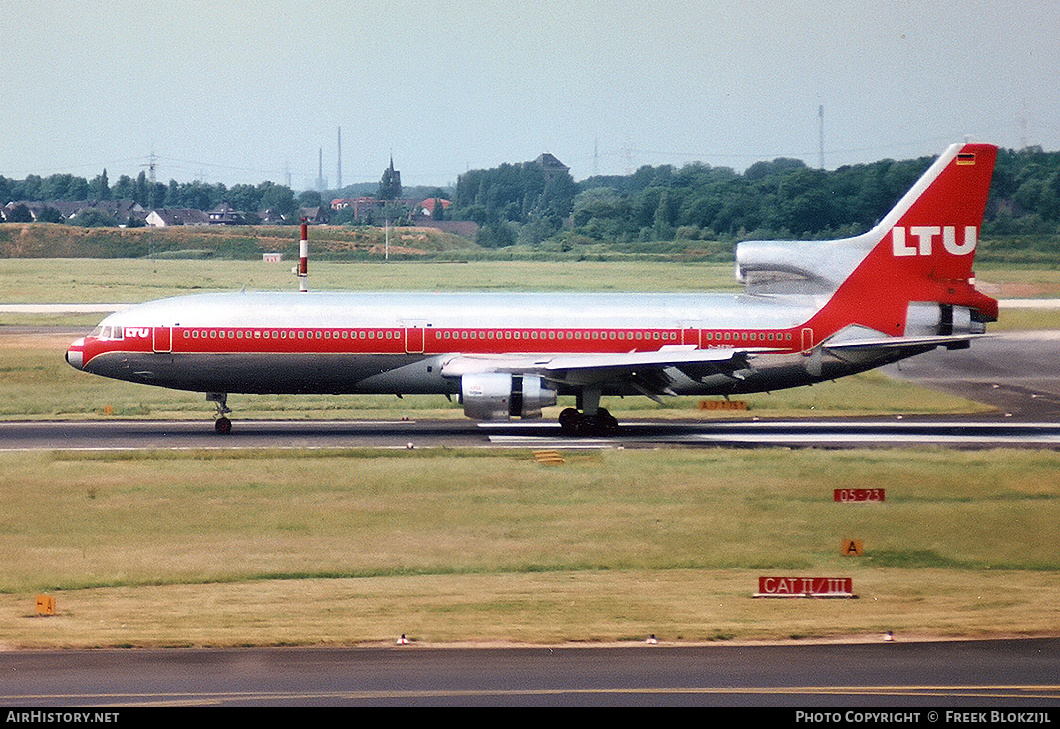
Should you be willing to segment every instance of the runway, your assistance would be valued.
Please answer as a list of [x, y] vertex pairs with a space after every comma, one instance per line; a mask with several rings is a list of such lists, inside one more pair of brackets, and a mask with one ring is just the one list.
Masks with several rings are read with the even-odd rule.
[[711, 447], [873, 448], [929, 445], [965, 449], [984, 449], [1004, 447], [1060, 449], [1060, 424], [1043, 422], [993, 422], [940, 419], [923, 420], [742, 421], [738, 422], [624, 422], [616, 437], [574, 438], [563, 436], [556, 424], [481, 424], [451, 420], [421, 421], [242, 421], [228, 436], [217, 436], [209, 422], [167, 421], [18, 422], [0, 423], [0, 451], [61, 450], [89, 451], [222, 449], [303, 449], [386, 448], [390, 449], [459, 448], [598, 449], [603, 448]]
[[1060, 639], [1015, 640], [856, 644], [796, 644], [765, 646], [677, 646], [657, 645], [476, 648], [400, 646], [353, 648], [276, 648], [212, 650], [151, 650], [49, 651], [0, 654], [0, 671], [4, 677], [0, 700], [6, 706], [109, 708], [138, 707], [217, 706], [722, 706], [782, 707], [776, 718], [794, 719], [795, 707], [923, 707], [920, 723], [933, 723], [926, 713], [932, 707], [987, 707], [1036, 711], [1051, 722], [1060, 721]]

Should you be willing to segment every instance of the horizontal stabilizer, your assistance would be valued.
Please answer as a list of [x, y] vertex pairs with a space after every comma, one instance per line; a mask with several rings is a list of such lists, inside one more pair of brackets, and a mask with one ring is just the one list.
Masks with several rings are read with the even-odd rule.
[[945, 346], [965, 344], [974, 340], [994, 335], [982, 334], [960, 334], [958, 335], [947, 335], [912, 337], [892, 337], [836, 342], [827, 342], [822, 345], [825, 350], [871, 350], [915, 348]]

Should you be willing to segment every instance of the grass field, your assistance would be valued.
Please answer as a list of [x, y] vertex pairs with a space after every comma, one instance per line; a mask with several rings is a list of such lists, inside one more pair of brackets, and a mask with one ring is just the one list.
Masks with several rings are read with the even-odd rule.
[[[930, 449], [858, 452], [712, 449], [571, 453], [562, 467], [542, 467], [527, 452], [376, 451], [69, 453], [0, 453], [0, 647], [339, 644], [390, 642], [403, 632], [420, 642], [498, 642], [633, 641], [654, 633], [666, 642], [876, 638], [889, 629], [904, 638], [1057, 634], [1060, 623], [1060, 548], [1054, 535], [1060, 519], [1060, 453], [1023, 451], [957, 452]], [[89, 329], [100, 317], [5, 316], [0, 322], [0, 418], [9, 419], [131, 417], [212, 419], [212, 408], [200, 396], [104, 380], [75, 371], [62, 361], [67, 335], [5, 333], [3, 324], [52, 324]], [[481, 262], [465, 264], [314, 264], [310, 285], [322, 289], [735, 290], [730, 267], [706, 264]], [[289, 264], [206, 261], [2, 261], [0, 279], [8, 302], [136, 302], [165, 295], [237, 288], [294, 289]], [[810, 388], [746, 398], [754, 415], [872, 414], [973, 411], [978, 405], [869, 373]], [[233, 398], [238, 417], [463, 417], [459, 407], [440, 398]], [[858, 600], [755, 600], [751, 596], [759, 575], [852, 576]], [[1060, 275], [1051, 271], [999, 269], [978, 274], [993, 296], [1058, 296]], [[643, 397], [607, 403], [619, 417], [703, 416], [693, 398], [664, 409]], [[884, 504], [834, 504], [831, 489], [854, 486], [887, 488]], [[1021, 328], [1052, 328], [1054, 315], [1028, 311], [1011, 320]], [[33, 597], [42, 592], [56, 596], [57, 616], [35, 618]], [[864, 539], [865, 557], [840, 556], [842, 539]]]
[[[4, 529], [0, 530], [0, 646], [327, 644], [385, 641], [404, 633], [419, 641], [621, 641], [647, 636], [686, 641], [874, 637], [889, 629], [904, 637], [1043, 634], [1060, 626], [1060, 547], [1053, 536], [1060, 517], [1060, 454], [1032, 452], [953, 453], [941, 451], [855, 452], [759, 450], [616, 451], [570, 456], [562, 467], [542, 467], [528, 453], [432, 452], [385, 454], [377, 452], [254, 453], [0, 454]], [[853, 576], [857, 601], [752, 600], [759, 575]], [[883, 504], [836, 504], [831, 490], [854, 485], [887, 489]], [[58, 616], [33, 619], [33, 594], [56, 595]], [[865, 557], [843, 557], [839, 546], [846, 537], [865, 540]]]
[[[731, 264], [695, 262], [606, 262], [588, 261], [538, 262], [514, 261], [343, 263], [310, 261], [310, 283], [312, 290], [398, 290], [627, 291], [739, 291]], [[0, 259], [0, 303], [136, 303], [160, 297], [202, 291], [247, 290], [298, 290], [290, 261], [277, 264], [254, 261], [118, 259]], [[978, 270], [978, 285], [985, 293], [998, 298], [1060, 298], [1060, 269], [992, 267]]]
[[[586, 261], [554, 263], [516, 261], [348, 263], [310, 261], [310, 286], [312, 290], [377, 291], [400, 290], [600, 291], [653, 291], [738, 290], [731, 267], [717, 264], [658, 262], [624, 263]], [[298, 290], [298, 278], [291, 273], [291, 262], [276, 264], [255, 261], [110, 259], [0, 259], [0, 284], [5, 303], [135, 303], [164, 296], [205, 291], [248, 290]]]
[[[27, 259], [65, 258], [118, 260], [145, 258], [168, 260], [176, 259], [211, 258], [222, 260], [260, 260], [264, 252], [278, 252], [297, 261], [300, 232], [298, 226], [174, 226], [163, 228], [87, 228], [57, 224], [0, 224], [0, 257]], [[393, 227], [387, 232], [382, 227], [314, 226], [311, 234], [314, 256], [345, 258], [384, 256], [388, 236], [390, 251], [393, 255], [438, 256], [459, 249], [465, 256], [476, 248], [466, 239], [431, 228]]]

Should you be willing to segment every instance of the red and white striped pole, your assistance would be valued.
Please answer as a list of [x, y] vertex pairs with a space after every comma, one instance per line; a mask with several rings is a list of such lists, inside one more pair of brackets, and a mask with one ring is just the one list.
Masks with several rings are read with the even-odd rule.
[[308, 225], [306, 219], [303, 218], [301, 224], [301, 235], [299, 251], [300, 258], [299, 265], [298, 274], [300, 286], [300, 292], [308, 292]]

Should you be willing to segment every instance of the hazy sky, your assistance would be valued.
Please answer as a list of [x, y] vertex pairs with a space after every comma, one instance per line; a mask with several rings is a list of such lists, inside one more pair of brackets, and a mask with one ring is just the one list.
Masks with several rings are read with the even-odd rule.
[[158, 180], [257, 183], [267, 179], [305, 190], [316, 176], [321, 147], [328, 184], [335, 185], [337, 128], [342, 127], [342, 183], [378, 181], [392, 153], [405, 185], [447, 185], [468, 169], [529, 160], [548, 150], [571, 168], [574, 178], [630, 172], [640, 165], [705, 163], [742, 169], [757, 160], [785, 156], [819, 164], [819, 105], [824, 107], [825, 166], [934, 154], [966, 136], [1012, 148], [1035, 143], [1050, 151], [1060, 147], [1060, 5], [1054, 0], [836, 0], [695, 0], [611, 1], [211, 0], [10, 0], [5, 6], [0, 64], [0, 175], [16, 178], [65, 172], [91, 178], [106, 168], [112, 184], [122, 173], [135, 177], [155, 152]]

